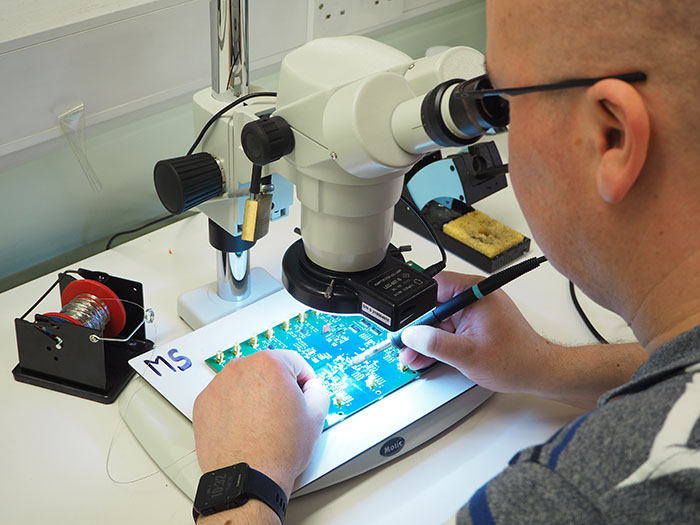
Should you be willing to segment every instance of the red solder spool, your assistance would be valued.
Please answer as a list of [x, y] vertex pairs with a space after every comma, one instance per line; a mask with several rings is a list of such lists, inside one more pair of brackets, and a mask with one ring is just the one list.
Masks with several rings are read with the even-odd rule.
[[61, 320], [101, 331], [105, 337], [114, 337], [122, 331], [126, 323], [126, 312], [123, 304], [115, 292], [106, 286], [96, 281], [88, 279], [74, 281], [67, 285], [61, 295], [62, 310], [57, 313], [46, 313], [46, 317]]

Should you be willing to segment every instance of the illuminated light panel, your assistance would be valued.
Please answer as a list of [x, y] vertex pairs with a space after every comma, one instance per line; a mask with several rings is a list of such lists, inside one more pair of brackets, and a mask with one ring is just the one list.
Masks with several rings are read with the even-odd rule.
[[354, 367], [344, 368], [354, 356], [387, 339], [389, 332], [360, 315], [338, 315], [308, 310], [283, 322], [206, 359], [206, 363], [218, 374], [230, 360], [262, 350], [275, 350], [286, 349], [296, 351], [309, 362], [330, 395], [331, 401], [324, 429], [343, 420], [374, 402], [386, 396], [417, 378], [421, 374], [399, 365], [397, 349], [393, 347]]

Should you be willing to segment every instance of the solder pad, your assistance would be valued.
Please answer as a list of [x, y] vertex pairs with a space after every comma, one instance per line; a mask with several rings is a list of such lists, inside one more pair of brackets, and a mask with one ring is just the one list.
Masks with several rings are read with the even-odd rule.
[[359, 365], [345, 369], [345, 365], [356, 355], [376, 344], [387, 340], [388, 332], [360, 315], [336, 315], [308, 310], [296, 316], [211, 357], [204, 360], [217, 374], [232, 359], [252, 354], [261, 350], [275, 350], [284, 349], [295, 350], [307, 360], [328, 391], [331, 401], [324, 429], [348, 417], [410, 382], [420, 375], [399, 363], [396, 349], [392, 347]]

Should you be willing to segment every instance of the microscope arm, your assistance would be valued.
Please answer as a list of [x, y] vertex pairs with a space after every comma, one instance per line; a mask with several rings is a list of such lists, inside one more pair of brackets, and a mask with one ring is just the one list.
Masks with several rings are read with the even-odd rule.
[[[402, 195], [404, 174], [427, 152], [446, 146], [465, 146], [477, 140], [489, 129], [507, 124], [507, 112], [498, 113], [499, 105], [487, 108], [483, 102], [454, 96], [456, 87], [477, 86], [483, 77], [467, 83], [460, 78], [483, 75], [483, 54], [468, 48], [454, 48], [438, 55], [416, 60], [390, 47], [364, 37], [352, 36], [314, 40], [288, 54], [282, 64], [276, 101], [264, 97], [247, 100], [216, 120], [201, 145], [219, 168], [219, 195], [202, 200], [197, 207], [211, 218], [216, 228], [251, 245], [267, 233], [269, 221], [291, 204], [291, 188], [293, 183], [301, 206], [301, 240], [293, 245], [283, 259], [283, 281], [290, 293], [310, 306], [331, 311], [362, 311], [392, 330], [433, 306], [435, 299], [434, 281], [425, 282], [389, 250], [394, 220], [394, 207]], [[202, 126], [222, 109], [222, 103], [204, 91], [195, 95], [195, 120]], [[397, 282], [394, 275], [404, 275], [406, 292], [390, 297], [375, 289], [381, 282]], [[246, 199], [240, 192], [248, 187], [252, 194]], [[258, 179], [272, 182], [258, 188]]]

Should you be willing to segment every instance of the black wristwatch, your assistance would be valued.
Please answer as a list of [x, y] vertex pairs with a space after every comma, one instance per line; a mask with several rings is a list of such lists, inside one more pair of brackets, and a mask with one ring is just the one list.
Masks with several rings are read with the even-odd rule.
[[245, 462], [206, 473], [200, 479], [193, 507], [193, 515], [195, 522], [200, 515], [209, 515], [242, 506], [251, 498], [259, 499], [273, 509], [283, 523], [286, 512], [287, 498], [284, 492], [278, 484], [263, 473], [251, 468]]

